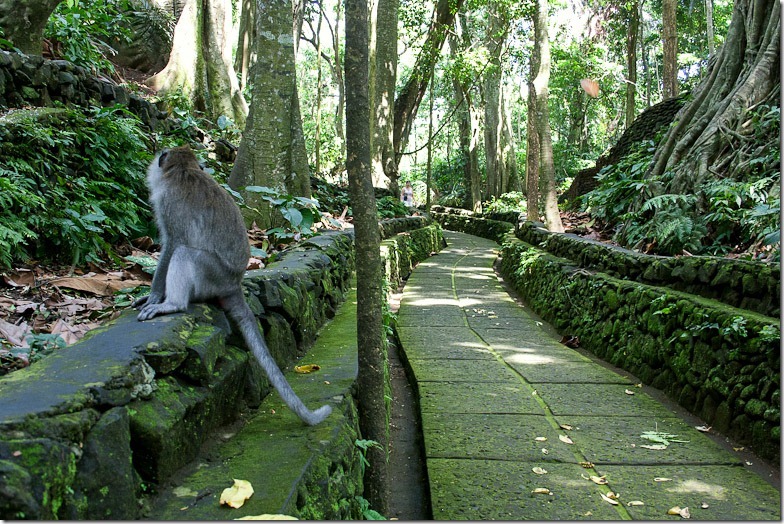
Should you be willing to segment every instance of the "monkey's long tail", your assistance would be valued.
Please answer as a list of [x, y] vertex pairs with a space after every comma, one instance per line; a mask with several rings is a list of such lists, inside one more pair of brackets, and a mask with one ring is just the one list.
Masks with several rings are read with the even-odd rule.
[[293, 410], [307, 425], [316, 425], [325, 419], [332, 411], [331, 406], [325, 405], [314, 411], [309, 410], [293, 390], [271, 355], [261, 332], [255, 316], [245, 301], [243, 296], [239, 294], [239, 298], [231, 297], [223, 300], [223, 306], [238, 325], [245, 340], [267, 375], [271, 383], [288, 407]]

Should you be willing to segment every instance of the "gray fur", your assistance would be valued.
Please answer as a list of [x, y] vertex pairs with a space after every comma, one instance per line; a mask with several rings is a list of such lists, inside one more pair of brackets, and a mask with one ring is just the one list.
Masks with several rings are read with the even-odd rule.
[[154, 275], [150, 295], [138, 299], [132, 306], [141, 307], [138, 319], [142, 321], [161, 315], [185, 311], [190, 303], [215, 299], [236, 322], [246, 342], [284, 402], [307, 424], [316, 425], [331, 413], [331, 406], [325, 405], [315, 411], [310, 411], [293, 391], [270, 354], [254, 315], [245, 301], [241, 283], [250, 254], [245, 225], [238, 207], [229, 194], [201, 169], [195, 156], [187, 146], [159, 153], [149, 167], [147, 177], [151, 200], [161, 238], [162, 250], [157, 269]]

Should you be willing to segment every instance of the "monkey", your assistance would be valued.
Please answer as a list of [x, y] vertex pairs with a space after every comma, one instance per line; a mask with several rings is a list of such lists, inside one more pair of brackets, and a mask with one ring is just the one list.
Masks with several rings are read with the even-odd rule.
[[145, 321], [156, 316], [185, 311], [191, 302], [201, 302], [215, 299], [237, 324], [247, 345], [286, 404], [308, 425], [317, 425], [332, 412], [328, 404], [311, 412], [292, 389], [271, 355], [255, 316], [245, 300], [241, 284], [250, 254], [247, 232], [239, 207], [228, 193], [209, 175], [202, 170], [195, 155], [187, 145], [161, 152], [154, 158], [147, 171], [147, 182], [150, 192], [150, 200], [161, 239], [162, 249], [149, 294], [136, 300], [132, 307], [139, 308], [138, 321]]

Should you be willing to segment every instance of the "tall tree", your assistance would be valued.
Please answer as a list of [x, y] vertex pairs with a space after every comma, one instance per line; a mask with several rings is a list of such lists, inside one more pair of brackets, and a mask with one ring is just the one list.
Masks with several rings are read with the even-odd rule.
[[396, 165], [398, 164], [405, 148], [419, 107], [426, 91], [434, 65], [437, 61], [444, 43], [457, 13], [463, 4], [464, 0], [438, 0], [428, 34], [409, 78], [395, 100], [394, 107], [394, 134], [393, 139]]
[[[532, 179], [538, 178], [542, 191], [542, 199], [544, 203], [545, 223], [548, 229], [555, 232], [564, 232], [558, 208], [555, 180], [555, 174], [548, 104], [551, 62], [548, 32], [548, 0], [537, 0], [533, 17], [534, 33], [534, 45], [531, 60], [531, 80], [529, 84], [529, 101], [528, 114], [529, 122], [533, 119], [533, 128], [529, 125], [529, 133], [533, 131], [536, 136], [533, 140], [529, 136], [529, 147], [526, 155], [535, 157], [528, 164], [529, 172], [528, 191], [528, 216], [531, 221], [538, 217], [538, 200], [532, 200]], [[534, 207], [534, 214], [530, 213]], [[538, 165], [533, 163], [538, 161]]]
[[346, 43], [345, 70], [347, 106], [352, 109], [346, 114], [347, 162], [350, 197], [354, 219], [357, 284], [358, 368], [358, 401], [362, 438], [376, 441], [380, 447], [370, 447], [366, 454], [370, 464], [365, 473], [367, 497], [372, 507], [383, 514], [387, 512], [386, 493], [388, 434], [385, 393], [388, 374], [386, 369], [385, 342], [382, 318], [382, 270], [377, 210], [371, 173], [368, 50], [368, 11], [367, 0], [346, 0]]
[[387, 187], [394, 192], [398, 192], [398, 180], [399, 176], [394, 156], [393, 141], [393, 120], [394, 114], [393, 110], [397, 69], [398, 15], [398, 0], [371, 0], [370, 62], [371, 132], [371, 148], [373, 181], [376, 187]]
[[501, 52], [506, 39], [508, 25], [503, 6], [496, 0], [490, 0], [487, 5], [487, 30], [485, 40], [489, 58], [489, 64], [485, 71], [483, 84], [485, 125], [484, 130], [485, 154], [486, 164], [487, 196], [499, 196], [503, 191], [505, 172], [505, 162], [503, 156], [503, 112], [501, 85], [502, 73]]
[[[292, 5], [290, 0], [267, 0], [256, 4], [256, 39], [253, 52], [257, 58], [250, 68], [250, 80], [252, 99], [245, 130], [236, 161], [229, 180], [229, 185], [239, 191], [250, 185], [267, 186], [292, 195], [310, 196], [310, 176], [302, 128], [296, 82], [294, 43], [292, 24]], [[275, 219], [261, 198], [252, 193], [246, 193], [245, 197], [251, 205], [262, 211], [261, 215], [253, 217], [261, 227], [269, 227]]]
[[673, 97], [678, 95], [678, 83], [677, 74], [678, 70], [677, 61], [677, 41], [676, 18], [677, 0], [662, 0], [662, 35], [663, 57], [662, 69], [663, 97], [668, 98]]
[[172, 49], [167, 66], [160, 72], [147, 80], [147, 84], [160, 93], [181, 92], [190, 102], [195, 110], [201, 111], [214, 121], [222, 114], [232, 119], [240, 128], [244, 127], [248, 107], [240, 90], [232, 59], [232, 9], [230, 0], [188, 0], [175, 27], [172, 43]]
[[639, 30], [640, 10], [640, 6], [637, 0], [625, 3], [622, 12], [628, 21], [628, 30], [626, 40], [627, 75], [626, 84], [626, 105], [625, 118], [626, 128], [630, 127], [635, 118], [637, 79], [637, 43]]
[[455, 24], [455, 32], [450, 38], [450, 52], [456, 67], [452, 70], [453, 87], [455, 94], [455, 101], [459, 132], [459, 148], [463, 163], [463, 182], [466, 189], [465, 206], [475, 212], [481, 212], [482, 207], [481, 182], [479, 167], [479, 147], [480, 125], [479, 110], [474, 102], [473, 79], [473, 71], [466, 67], [462, 67], [463, 63], [461, 53], [467, 50], [470, 45], [470, 39], [464, 15], [458, 14]]
[[9, 40], [25, 54], [41, 55], [43, 46], [43, 33], [49, 18], [52, 13], [63, 0], [0, 0], [0, 28], [4, 32], [4, 37]]

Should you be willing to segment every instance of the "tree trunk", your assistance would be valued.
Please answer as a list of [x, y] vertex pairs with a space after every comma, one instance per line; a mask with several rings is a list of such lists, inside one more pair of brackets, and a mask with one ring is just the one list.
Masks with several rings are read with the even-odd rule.
[[[781, 77], [779, 64], [781, 27], [781, 4], [775, 0], [737, 0], [735, 4], [731, 23], [724, 43], [718, 51], [708, 73], [695, 90], [691, 99], [681, 110], [657, 149], [647, 176], [652, 182], [651, 189], [653, 193], [692, 193], [706, 178], [717, 175], [728, 176], [720, 166], [725, 157], [734, 154], [728, 146], [730, 136], [743, 133], [747, 110], [771, 99], [771, 104], [778, 104]], [[664, 187], [657, 181], [666, 171], [672, 174], [671, 183]]]
[[399, 166], [400, 159], [406, 147], [417, 111], [428, 85], [430, 75], [437, 60], [450, 28], [453, 24], [456, 15], [465, 0], [438, 0], [434, 19], [429, 29], [427, 37], [409, 78], [394, 103], [394, 131], [393, 140], [395, 155], [395, 165]]
[[398, 185], [399, 174], [394, 160], [393, 139], [393, 110], [397, 69], [398, 13], [398, 0], [372, 0], [370, 42], [370, 96], [372, 103], [370, 107], [371, 115], [371, 147], [373, 182], [375, 187], [387, 187], [396, 194], [399, 192]]
[[527, 109], [526, 179], [527, 220], [536, 222], [540, 221], [539, 206], [539, 177], [540, 155], [540, 143], [537, 128], [537, 98], [534, 80], [538, 66], [538, 58], [535, 52], [531, 58], [531, 68], [529, 77]]
[[229, 0], [188, 0], [175, 28], [169, 62], [163, 70], [145, 82], [160, 93], [180, 91], [191, 103], [193, 108], [206, 114], [208, 118], [214, 121], [221, 115], [229, 117], [242, 129], [245, 124], [248, 107], [241, 93], [232, 62], [232, 45], [231, 4]]
[[502, 77], [501, 54], [506, 35], [506, 23], [503, 19], [502, 8], [496, 1], [490, 1], [487, 6], [487, 35], [485, 41], [489, 59], [488, 65], [485, 71], [483, 84], [485, 125], [484, 130], [485, 156], [487, 188], [487, 197], [498, 196], [502, 193], [502, 182], [505, 178], [502, 145], [503, 118], [501, 84]]
[[235, 71], [239, 76], [239, 88], [241, 91], [245, 89], [251, 65], [253, 61], [253, 51], [252, 46], [256, 39], [255, 28], [256, 1], [252, 0], [240, 0], [239, 26], [238, 33], [237, 48], [234, 66]]
[[48, 20], [52, 13], [63, 0], [0, 0], [0, 27], [3, 31], [6, 39], [10, 41], [25, 54], [41, 55], [43, 46], [43, 33]]
[[511, 112], [512, 104], [508, 97], [506, 88], [503, 92], [502, 102], [503, 112], [503, 135], [502, 135], [504, 147], [504, 159], [505, 165], [504, 170], [506, 177], [503, 192], [514, 191], [522, 191], [517, 166], [517, 161], [515, 147], [515, 139], [512, 130], [512, 114]]
[[625, 126], [628, 130], [634, 120], [636, 115], [636, 105], [635, 101], [637, 84], [637, 40], [639, 24], [639, 6], [636, 0], [631, 5], [627, 5], [626, 13], [628, 21], [628, 29], [626, 42], [627, 58], [626, 105]]
[[358, 369], [358, 405], [362, 438], [378, 442], [379, 447], [371, 447], [366, 451], [369, 464], [365, 472], [365, 494], [372, 508], [383, 514], [387, 513], [386, 494], [388, 435], [385, 389], [388, 379], [385, 354], [386, 349], [382, 319], [382, 271], [377, 210], [371, 174], [370, 135], [370, 116], [368, 86], [368, 19], [367, 0], [346, 0], [346, 89], [347, 103], [352, 109], [347, 115], [347, 165], [351, 203], [354, 216], [357, 284]]
[[[310, 197], [310, 178], [297, 94], [291, 4], [289, 0], [268, 0], [257, 3], [256, 28], [257, 39], [254, 46], [255, 61], [251, 67], [250, 82], [252, 89], [252, 101], [245, 130], [236, 161], [229, 180], [229, 185], [237, 191], [249, 185], [267, 186], [294, 195]], [[268, 208], [258, 196], [252, 193], [243, 194], [249, 204], [261, 210], [263, 214], [252, 217], [262, 229], [273, 225], [274, 217], [268, 212]]]
[[662, 34], [663, 56], [663, 71], [662, 75], [663, 89], [663, 98], [670, 98], [678, 95], [678, 85], [677, 74], [678, 70], [677, 61], [677, 42], [676, 19], [677, 0], [662, 0]]
[[713, 13], [713, 5], [712, 0], [705, 0], [706, 19], [707, 31], [707, 37], [709, 53], [709, 56], [713, 56], [715, 52], [714, 32]]
[[[532, 86], [535, 92], [534, 118], [534, 131], [537, 136], [539, 159], [539, 167], [537, 175], [542, 186], [544, 203], [545, 223], [549, 230], [555, 232], [564, 232], [558, 208], [555, 180], [551, 134], [548, 103], [549, 93], [549, 81], [551, 65], [548, 31], [548, 0], [537, 0], [534, 21], [534, 47], [532, 63], [536, 65], [536, 70], [532, 69], [532, 75], [536, 73], [532, 80]], [[531, 180], [528, 185], [531, 189]]]

